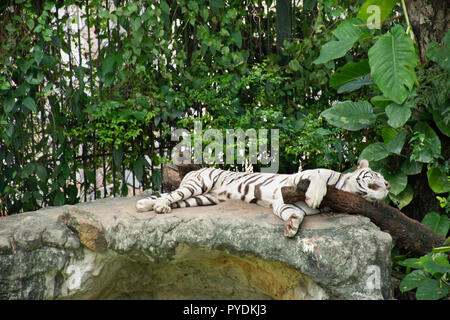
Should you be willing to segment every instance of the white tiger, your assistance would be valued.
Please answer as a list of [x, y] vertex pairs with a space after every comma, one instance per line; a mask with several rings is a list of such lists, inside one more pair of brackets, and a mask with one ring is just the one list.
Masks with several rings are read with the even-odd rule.
[[[183, 178], [178, 189], [172, 192], [139, 200], [136, 206], [138, 212], [153, 210], [158, 213], [168, 213], [173, 208], [177, 208], [208, 205], [216, 204], [229, 199], [238, 199], [273, 209], [273, 213], [286, 222], [284, 234], [289, 237], [294, 237], [305, 215], [311, 215], [319, 212], [318, 208], [327, 191], [327, 184], [341, 190], [357, 194], [370, 201], [381, 200], [387, 196], [390, 185], [380, 174], [371, 170], [367, 160], [361, 160], [356, 170], [350, 173], [341, 173], [326, 169], [315, 169], [302, 171], [291, 175], [283, 174], [234, 172], [213, 168], [203, 168], [199, 170], [190, 172]], [[305, 195], [305, 202], [298, 202], [291, 204], [284, 204], [280, 187], [297, 185], [301, 179], [309, 179], [310, 183]]]

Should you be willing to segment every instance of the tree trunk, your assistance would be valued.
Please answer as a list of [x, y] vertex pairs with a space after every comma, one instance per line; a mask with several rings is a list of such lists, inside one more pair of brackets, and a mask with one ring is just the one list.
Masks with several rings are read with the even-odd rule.
[[416, 38], [420, 53], [421, 62], [426, 62], [426, 50], [429, 43], [433, 41], [440, 42], [445, 34], [449, 30], [450, 24], [449, 5], [447, 0], [410, 0], [406, 2], [409, 19]]
[[412, 201], [406, 206], [402, 210], [407, 216], [416, 220], [422, 221], [426, 214], [433, 211], [443, 214], [445, 213], [443, 208], [440, 207], [439, 202], [436, 198], [436, 194], [432, 191], [428, 184], [427, 171], [426, 164], [420, 174], [408, 177], [408, 182], [412, 187], [414, 191], [414, 197]]

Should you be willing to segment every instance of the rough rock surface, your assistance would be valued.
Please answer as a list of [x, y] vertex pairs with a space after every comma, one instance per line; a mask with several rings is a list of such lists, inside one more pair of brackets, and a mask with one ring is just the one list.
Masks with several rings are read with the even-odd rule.
[[0, 299], [244, 299], [391, 299], [390, 273], [391, 267], [390, 253], [391, 237], [380, 230], [366, 218], [359, 216], [324, 214], [306, 217], [296, 238], [286, 238], [283, 234], [284, 223], [272, 214], [271, 210], [239, 201], [230, 201], [209, 207], [174, 209], [170, 214], [158, 215], [153, 212], [136, 213], [134, 209], [137, 198], [105, 199], [83, 204], [43, 209], [38, 211], [0, 218]]

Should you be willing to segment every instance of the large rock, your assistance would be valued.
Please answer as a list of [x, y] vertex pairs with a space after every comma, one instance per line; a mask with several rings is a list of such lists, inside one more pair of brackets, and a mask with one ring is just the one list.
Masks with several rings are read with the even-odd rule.
[[286, 238], [283, 234], [284, 223], [272, 214], [271, 210], [239, 201], [231, 201], [208, 207], [176, 209], [169, 214], [158, 215], [153, 212], [136, 213], [134, 209], [137, 198], [101, 200], [78, 205], [44, 209], [34, 212], [0, 218], [0, 299], [7, 299], [255, 299], [392, 299], [390, 280], [391, 261], [390, 257], [391, 237], [380, 230], [366, 218], [359, 216], [324, 214], [306, 217], [296, 238]]

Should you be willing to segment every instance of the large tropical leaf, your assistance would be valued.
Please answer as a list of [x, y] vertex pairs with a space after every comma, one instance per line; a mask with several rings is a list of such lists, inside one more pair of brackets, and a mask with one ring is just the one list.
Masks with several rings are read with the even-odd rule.
[[374, 142], [366, 147], [360, 154], [359, 159], [365, 159], [369, 161], [369, 162], [373, 161], [377, 161], [385, 158], [389, 156], [390, 152], [386, 149], [385, 144], [381, 142]]
[[438, 135], [435, 132], [426, 122], [421, 121], [416, 124], [413, 129], [417, 133], [425, 135], [425, 139], [422, 144], [424, 144], [416, 151], [414, 151], [415, 154], [413, 160], [425, 163], [429, 163], [433, 161], [434, 158], [438, 158], [441, 154], [441, 142]]
[[386, 150], [390, 152], [395, 154], [400, 155], [406, 139], [407, 134], [406, 130], [402, 130], [396, 135], [397, 136], [389, 141], [390, 142], [385, 143], [385, 146]]
[[428, 46], [426, 54], [430, 59], [436, 62], [443, 68], [448, 71], [450, 71], [450, 31], [448, 31], [442, 40], [442, 45], [440, 45], [436, 42], [431, 42]]
[[449, 291], [448, 287], [446, 286], [442, 286], [440, 285], [440, 281], [435, 279], [427, 279], [426, 281], [425, 279], [417, 289], [416, 294], [416, 299], [419, 300], [436, 300], [440, 299], [445, 298]]
[[414, 197], [414, 191], [412, 187], [408, 184], [403, 191], [396, 195], [392, 193], [389, 193], [389, 197], [395, 204], [399, 209], [400, 210], [411, 202]]
[[356, 18], [343, 21], [332, 33], [337, 39], [328, 42], [322, 46], [321, 51], [319, 57], [312, 63], [318, 64], [325, 63], [332, 60], [342, 57], [352, 48], [355, 42], [359, 39], [364, 38], [370, 36], [368, 33], [369, 31], [367, 27], [358, 27], [354, 25], [360, 24], [364, 24], [363, 20]]
[[439, 106], [434, 104], [432, 114], [436, 125], [442, 133], [449, 137], [450, 137], [450, 108], [448, 108], [448, 102], [449, 104], [448, 100], [447, 103]]
[[330, 86], [336, 89], [338, 89], [344, 85], [352, 82], [361, 78], [370, 73], [370, 69], [367, 58], [358, 62], [354, 62], [352, 61], [348, 63], [342, 67], [338, 68], [335, 73], [331, 76], [330, 81]]
[[450, 228], [450, 221], [447, 215], [440, 215], [439, 213], [435, 212], [432, 211], [425, 215], [421, 223], [429, 227], [434, 232], [446, 237], [448, 232]]
[[373, 112], [373, 108], [371, 104], [367, 101], [360, 101], [356, 102], [348, 101], [344, 101], [335, 103], [331, 108], [324, 110], [321, 114], [329, 123], [337, 127], [343, 128], [352, 131], [356, 131], [365, 128], [369, 127], [375, 122], [376, 116]]
[[399, 105], [395, 103], [391, 103], [386, 107], [385, 111], [388, 117], [388, 123], [391, 127], [396, 128], [403, 126], [408, 120], [412, 114], [411, 109], [415, 106], [411, 103], [406, 103], [403, 105]]
[[446, 174], [440, 170], [440, 168], [436, 166], [432, 166], [432, 167], [428, 169], [427, 174], [429, 185], [432, 190], [436, 193], [443, 193], [450, 192], [450, 182], [448, 179]]
[[388, 181], [391, 186], [391, 190], [390, 188], [389, 193], [395, 196], [397, 196], [403, 191], [404, 191], [407, 186], [407, 175], [400, 171], [399, 171], [394, 174], [392, 173], [386, 172], [383, 174], [384, 178]]
[[357, 79], [347, 83], [338, 88], [337, 93], [342, 93], [354, 91], [362, 87], [362, 86], [373, 85], [375, 84], [372, 79], [370, 74], [365, 75], [365, 76], [357, 78]]
[[413, 44], [411, 40], [400, 25], [396, 25], [390, 32], [383, 35], [377, 41], [369, 50], [368, 54], [372, 77], [383, 93], [385, 97], [389, 98], [398, 104], [402, 104], [408, 96], [416, 78], [414, 69], [417, 64], [418, 60]]
[[401, 292], [405, 292], [416, 288], [421, 285], [424, 281], [430, 278], [429, 274], [422, 270], [414, 270], [414, 271], [405, 276], [401, 282], [399, 287]]

